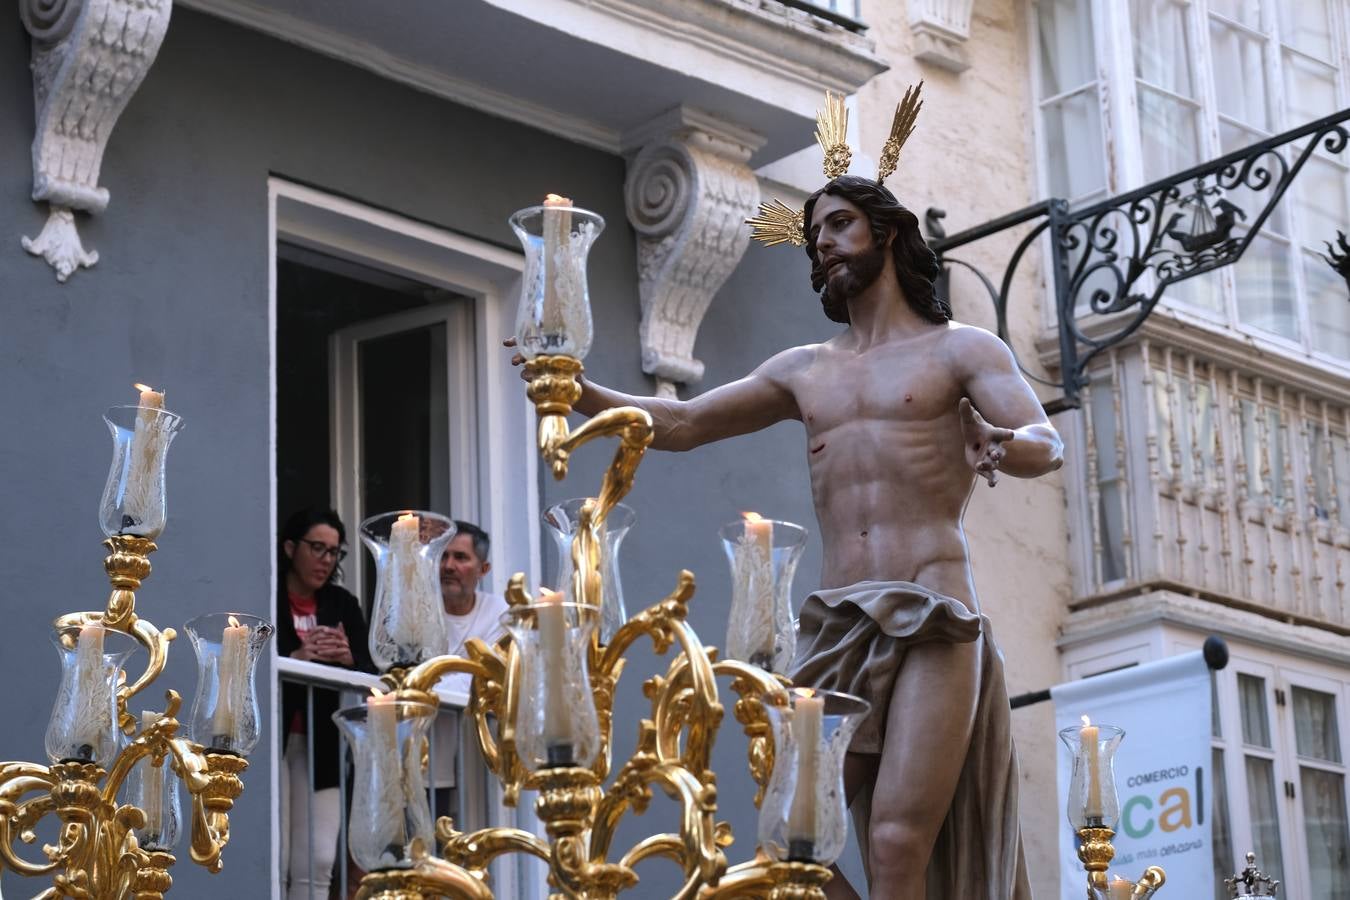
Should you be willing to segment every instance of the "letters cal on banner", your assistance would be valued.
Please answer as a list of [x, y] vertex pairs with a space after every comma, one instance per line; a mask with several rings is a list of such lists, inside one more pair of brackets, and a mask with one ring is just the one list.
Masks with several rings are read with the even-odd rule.
[[[1093, 723], [1116, 725], [1126, 732], [1115, 758], [1115, 775], [1121, 814], [1113, 841], [1116, 853], [1109, 874], [1134, 880], [1151, 864], [1165, 868], [1167, 879], [1166, 894], [1178, 897], [1210, 897], [1214, 892], [1213, 851], [1211, 840], [1211, 693], [1209, 669], [1200, 651], [1186, 654], [1052, 687], [1057, 729], [1081, 725], [1081, 716], [1088, 715]], [[1083, 900], [1087, 877], [1077, 857], [1077, 841], [1064, 816], [1073, 759], [1068, 749], [1059, 743], [1057, 772], [1061, 833], [1060, 848], [1062, 900]]]

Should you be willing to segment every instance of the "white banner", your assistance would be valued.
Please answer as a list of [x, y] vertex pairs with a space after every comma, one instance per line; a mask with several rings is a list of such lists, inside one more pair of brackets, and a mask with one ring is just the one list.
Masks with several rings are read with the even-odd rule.
[[[1126, 732], [1115, 759], [1115, 775], [1121, 814], [1113, 841], [1116, 851], [1110, 874], [1136, 880], [1150, 864], [1166, 869], [1168, 896], [1198, 898], [1214, 895], [1213, 852], [1211, 841], [1211, 694], [1209, 670], [1200, 651], [1052, 687], [1057, 729], [1081, 725], [1081, 716], [1088, 715], [1093, 723], [1119, 726]], [[1058, 747], [1058, 785], [1061, 832], [1061, 900], [1083, 900], [1086, 876], [1077, 857], [1076, 838], [1064, 817], [1073, 758], [1061, 742]]]

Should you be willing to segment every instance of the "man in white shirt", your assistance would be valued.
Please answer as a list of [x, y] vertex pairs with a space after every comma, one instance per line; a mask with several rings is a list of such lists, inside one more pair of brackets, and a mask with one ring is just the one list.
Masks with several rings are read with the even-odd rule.
[[[466, 642], [477, 637], [491, 646], [506, 633], [502, 620], [508, 609], [506, 602], [498, 595], [478, 591], [478, 584], [491, 570], [489, 535], [475, 524], [456, 520], [456, 537], [446, 546], [440, 565], [440, 585], [448, 635], [447, 653], [466, 657]], [[455, 772], [460, 716], [443, 707], [437, 718], [433, 732], [434, 782], [436, 789], [435, 815], [459, 815], [453, 789], [456, 785]], [[442, 679], [440, 686], [467, 694], [471, 688], [470, 675], [458, 673]]]

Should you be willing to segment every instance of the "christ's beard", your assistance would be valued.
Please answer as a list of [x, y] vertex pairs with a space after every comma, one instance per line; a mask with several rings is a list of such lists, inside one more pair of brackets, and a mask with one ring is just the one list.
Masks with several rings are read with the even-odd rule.
[[844, 259], [844, 272], [827, 280], [827, 288], [834, 302], [845, 303], [871, 287], [876, 281], [884, 267], [886, 247], [881, 245], [875, 246]]

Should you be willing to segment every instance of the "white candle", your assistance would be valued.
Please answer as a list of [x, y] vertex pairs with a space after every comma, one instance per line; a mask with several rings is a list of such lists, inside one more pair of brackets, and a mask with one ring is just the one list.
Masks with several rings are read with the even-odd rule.
[[1090, 724], [1088, 716], [1082, 716], [1083, 726], [1080, 731], [1080, 742], [1087, 772], [1087, 788], [1084, 815], [1089, 821], [1103, 818], [1103, 805], [1101, 783], [1099, 743], [1099, 728]]
[[217, 673], [217, 702], [212, 721], [212, 735], [234, 738], [241, 709], [245, 679], [247, 675], [247, 653], [250, 628], [246, 625], [241, 625], [236, 617], [231, 615], [223, 633]]
[[104, 667], [104, 646], [105, 628], [100, 624], [88, 624], [81, 627], [78, 639], [76, 665], [77, 705], [82, 712], [76, 717], [74, 739], [77, 748], [88, 748], [89, 759], [93, 759], [111, 726], [111, 685]]
[[[146, 823], [144, 829], [147, 835], [160, 836], [163, 830], [163, 820], [162, 815], [163, 799], [162, 768], [158, 769], [153, 766], [151, 758], [147, 756], [141, 760], [143, 789], [140, 804], [146, 816]], [[147, 730], [158, 721], [158, 714], [145, 709], [142, 713], [142, 731]]]
[[571, 711], [565, 697], [565, 683], [568, 676], [565, 665], [567, 640], [565, 610], [562, 604], [563, 594], [545, 590], [537, 610], [537, 622], [540, 639], [540, 649], [544, 671], [546, 698], [544, 714], [544, 742], [546, 748], [559, 747], [571, 748], [575, 740]]
[[1134, 884], [1116, 875], [1111, 881], [1109, 887], [1109, 896], [1110, 900], [1132, 900], [1133, 894]]
[[406, 775], [402, 768], [399, 750], [397, 726], [398, 720], [397, 695], [393, 693], [380, 693], [372, 688], [372, 695], [366, 699], [367, 706], [368, 742], [373, 779], [379, 790], [376, 809], [376, 821], [394, 831], [383, 843], [402, 845], [405, 841], [403, 802], [403, 782]]
[[795, 695], [792, 714], [792, 729], [797, 749], [797, 767], [796, 782], [788, 820], [788, 843], [800, 841], [814, 844], [816, 837], [816, 787], [818, 783], [819, 749], [821, 738], [824, 701], [807, 688]]
[[124, 512], [138, 524], [145, 523], [162, 501], [162, 487], [158, 475], [158, 461], [164, 437], [158, 412], [164, 409], [164, 393], [142, 384], [137, 384], [139, 407], [129, 450], [129, 461], [123, 506]]
[[412, 662], [419, 648], [434, 644], [438, 653], [443, 642], [434, 641], [434, 635], [445, 631], [440, 612], [442, 606], [436, 580], [423, 570], [428, 564], [420, 554], [422, 521], [418, 515], [410, 512], [399, 516], [392, 525], [389, 539], [391, 592], [388, 637], [399, 649], [399, 653], [410, 658], [395, 661], [406, 664]]
[[752, 657], [766, 656], [771, 667], [774, 653], [774, 583], [772, 559], [773, 531], [773, 522], [762, 518], [756, 512], [744, 513], [745, 525], [744, 538], [752, 559], [749, 567], [751, 582], [749, 589], [751, 593], [755, 641], [749, 648]]
[[559, 287], [559, 274], [564, 265], [563, 256], [569, 245], [572, 201], [568, 198], [549, 193], [544, 200], [543, 229], [545, 264], [545, 298], [540, 320], [541, 329], [545, 335], [561, 333], [566, 328], [565, 299]]

